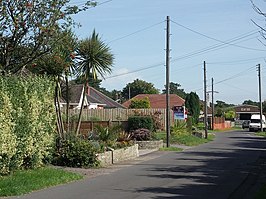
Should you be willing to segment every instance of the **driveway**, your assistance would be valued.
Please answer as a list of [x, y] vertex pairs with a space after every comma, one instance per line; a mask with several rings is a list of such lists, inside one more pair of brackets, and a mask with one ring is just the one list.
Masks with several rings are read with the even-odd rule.
[[102, 174], [86, 178], [83, 180], [34, 192], [30, 194], [12, 198], [35, 199], [50, 199], [54, 198], [59, 199], [86, 199], [90, 198], [97, 199], [106, 199], [110, 198], [117, 199], [137, 199], [150, 198], [154, 199], [171, 198], [213, 198], [217, 199], [234, 198], [253, 198], [253, 194], [257, 190], [258, 178], [261, 170], [258, 164], [261, 157], [265, 157], [265, 153], [266, 143], [264, 138], [254, 136], [253, 133], [242, 131], [235, 131], [226, 133], [217, 133], [214, 141], [200, 146], [188, 149], [183, 152], [154, 152], [145, 156], [140, 157], [140, 159], [115, 166], [105, 170]]

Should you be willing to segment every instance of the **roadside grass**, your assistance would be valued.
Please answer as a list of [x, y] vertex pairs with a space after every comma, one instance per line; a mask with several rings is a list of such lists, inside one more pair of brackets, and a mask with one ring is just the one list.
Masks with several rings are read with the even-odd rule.
[[178, 152], [183, 151], [183, 149], [176, 147], [171, 146], [169, 147], [165, 147], [159, 148], [159, 151], [173, 151]]
[[[201, 138], [188, 134], [171, 134], [170, 137], [170, 143], [173, 144], [179, 144], [189, 146], [195, 146], [206, 143], [213, 140], [215, 136], [212, 134], [208, 134], [208, 138], [207, 139]], [[157, 132], [155, 135], [155, 139], [162, 140], [165, 142], [166, 142], [166, 132]]]
[[222, 132], [220, 133], [225, 132], [237, 130], [242, 130], [242, 128], [240, 127], [230, 127], [232, 128], [224, 129], [210, 130], [207, 131], [211, 133], [217, 132], [215, 133], [220, 132]]
[[259, 136], [266, 137], [266, 132], [256, 132], [255, 135]]
[[52, 186], [53, 186], [70, 182], [75, 180], [79, 180], [83, 178], [83, 176], [79, 174], [74, 173], [65, 171], [61, 169], [59, 169], [48, 167], [43, 167], [45, 168], [41, 168], [32, 170], [25, 170], [17, 171], [7, 176], [0, 176], [0, 196], [16, 196], [28, 193], [33, 191], [38, 190]]

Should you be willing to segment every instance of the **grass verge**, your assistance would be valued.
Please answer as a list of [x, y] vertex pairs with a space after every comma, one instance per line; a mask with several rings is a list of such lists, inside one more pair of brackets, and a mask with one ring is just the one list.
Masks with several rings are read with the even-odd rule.
[[24, 194], [31, 192], [35, 190], [39, 190], [45, 188], [65, 183], [76, 180], [82, 179], [83, 177], [82, 175], [64, 171], [65, 170], [48, 167], [44, 167], [44, 168], [35, 169], [33, 170], [29, 170], [17, 171], [10, 175], [6, 176], [1, 176], [0, 179], [0, 196], [16, 196]]
[[[206, 139], [197, 137], [190, 134], [173, 134], [171, 135], [170, 136], [170, 143], [173, 144], [179, 144], [189, 146], [195, 146], [206, 143], [213, 140], [214, 139], [214, 135], [212, 134], [208, 134], [208, 138]], [[159, 140], [164, 140], [165, 143], [166, 141], [166, 132], [159, 132], [155, 134], [155, 138]]]
[[255, 135], [259, 136], [266, 137], [266, 132], [256, 132]]
[[173, 147], [167, 147], [159, 148], [159, 151], [174, 151], [178, 152], [183, 151], [183, 149], [175, 147], [171, 146]]

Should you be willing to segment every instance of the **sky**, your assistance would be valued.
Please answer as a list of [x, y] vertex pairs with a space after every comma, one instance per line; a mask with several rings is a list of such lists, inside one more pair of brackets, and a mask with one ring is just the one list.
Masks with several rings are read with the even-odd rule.
[[[166, 69], [165, 65], [166, 59], [166, 19], [168, 15], [170, 19], [170, 82], [179, 83], [186, 93], [195, 92], [203, 99], [204, 78], [203, 69], [203, 62], [206, 61], [207, 75], [207, 91], [211, 91], [211, 79], [214, 78], [214, 101], [219, 100], [231, 104], [241, 104], [246, 100], [259, 101], [258, 76], [257, 65], [261, 65], [262, 100], [266, 99], [266, 45], [266, 41], [261, 36], [259, 27], [255, 23], [265, 27], [265, 18], [254, 11], [250, 0], [134, 0], [98, 0], [98, 6], [73, 16], [74, 20], [82, 26], [74, 30], [79, 39], [83, 39], [89, 37], [95, 29], [102, 39], [110, 48], [115, 58], [112, 74], [106, 76], [101, 85], [108, 90], [122, 90], [127, 84], [132, 82], [137, 78], [154, 84], [155, 88], [163, 90], [166, 80]], [[254, 2], [262, 11], [266, 11], [266, 2], [262, 0], [254, 0]], [[86, 1], [80, 0], [72, 0], [71, 4], [80, 5]]]

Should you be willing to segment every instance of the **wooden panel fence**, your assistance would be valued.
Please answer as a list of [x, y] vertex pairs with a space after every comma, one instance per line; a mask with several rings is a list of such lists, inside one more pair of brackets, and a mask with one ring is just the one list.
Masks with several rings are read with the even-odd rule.
[[[106, 121], [114, 123], [117, 122], [123, 122], [127, 121], [129, 116], [139, 115], [143, 116], [148, 115], [155, 116], [159, 119], [161, 123], [163, 128], [165, 128], [166, 118], [166, 109], [84, 109], [82, 115], [82, 121]], [[71, 121], [77, 121], [80, 110], [76, 109], [71, 109], [70, 111], [70, 115]], [[171, 124], [173, 124], [173, 112], [171, 109], [170, 112]]]

